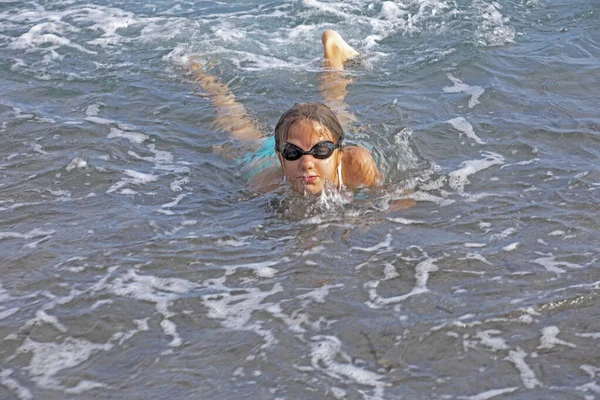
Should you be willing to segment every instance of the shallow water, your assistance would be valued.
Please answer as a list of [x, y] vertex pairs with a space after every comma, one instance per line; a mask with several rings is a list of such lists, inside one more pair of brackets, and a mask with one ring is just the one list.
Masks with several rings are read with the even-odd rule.
[[[200, 2], [20, 1], [0, 1], [0, 84], [0, 399], [112, 398], [438, 399], [600, 399], [599, 157], [600, 2], [512, 0], [506, 2], [421, 0], [393, 1]], [[284, 191], [260, 196], [247, 187], [235, 160], [245, 148], [215, 127], [216, 110], [185, 70], [189, 58], [205, 61], [270, 134], [280, 114], [295, 102], [320, 100], [321, 31], [335, 28], [363, 55], [346, 73], [352, 81], [345, 102], [358, 119], [348, 130], [348, 141], [370, 146], [387, 178], [382, 188], [361, 191], [351, 203], [335, 190], [318, 200], [302, 199]], [[394, 210], [395, 201], [409, 196], [417, 202], [413, 208]]]

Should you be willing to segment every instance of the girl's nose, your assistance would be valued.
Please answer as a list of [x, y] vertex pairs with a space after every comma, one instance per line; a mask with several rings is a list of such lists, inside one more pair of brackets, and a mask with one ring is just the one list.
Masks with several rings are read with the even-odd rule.
[[304, 168], [308, 169], [313, 167], [314, 165], [314, 157], [311, 155], [303, 155], [301, 158], [301, 164]]

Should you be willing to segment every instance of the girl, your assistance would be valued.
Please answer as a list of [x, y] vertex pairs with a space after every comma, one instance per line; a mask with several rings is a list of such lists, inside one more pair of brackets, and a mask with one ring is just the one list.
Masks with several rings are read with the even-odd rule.
[[235, 97], [221, 81], [201, 69], [199, 63], [191, 63], [190, 67], [196, 80], [209, 95], [217, 111], [217, 126], [240, 140], [254, 141], [263, 140], [262, 148], [255, 155], [255, 160], [250, 160], [249, 164], [260, 164], [258, 161], [274, 151], [280, 165], [258, 168], [249, 181], [250, 186], [262, 191], [274, 190], [281, 182], [289, 182], [294, 190], [315, 195], [320, 193], [328, 181], [339, 188], [344, 187], [374, 186], [382, 178], [369, 151], [362, 146], [344, 146], [344, 132], [339, 117], [345, 122], [354, 118], [347, 111], [343, 101], [349, 80], [341, 75], [345, 62], [359, 54], [346, 43], [336, 31], [328, 30], [323, 33], [322, 38], [325, 62], [330, 69], [321, 75], [321, 90], [325, 100], [330, 106], [320, 103], [296, 104], [282, 115], [275, 128], [274, 137], [265, 141], [256, 124], [248, 115], [243, 105], [236, 101]]

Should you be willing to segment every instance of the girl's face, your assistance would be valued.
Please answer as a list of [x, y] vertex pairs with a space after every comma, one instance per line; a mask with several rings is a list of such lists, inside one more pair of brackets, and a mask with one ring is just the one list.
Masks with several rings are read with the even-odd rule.
[[[278, 156], [282, 165], [284, 174], [287, 180], [291, 183], [293, 188], [298, 191], [304, 191], [313, 194], [318, 194], [322, 191], [325, 180], [333, 183], [337, 186], [339, 182], [338, 179], [337, 169], [339, 162], [340, 151], [334, 151], [330, 157], [325, 159], [319, 159], [311, 155], [303, 155], [299, 159], [292, 161], [287, 160], [278, 152]], [[317, 122], [306, 120], [302, 120], [295, 123], [290, 127], [287, 140], [281, 144], [282, 148], [285, 143], [289, 143], [296, 146], [305, 151], [310, 151], [318, 142], [327, 141], [336, 142], [329, 130]]]

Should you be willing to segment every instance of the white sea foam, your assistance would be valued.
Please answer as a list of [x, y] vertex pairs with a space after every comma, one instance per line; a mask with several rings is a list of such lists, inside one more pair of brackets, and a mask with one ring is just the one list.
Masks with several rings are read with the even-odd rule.
[[342, 345], [341, 341], [335, 336], [316, 335], [311, 338], [311, 364], [315, 370], [321, 371], [333, 378], [340, 380], [349, 379], [361, 385], [370, 386], [374, 388], [373, 396], [368, 398], [375, 399], [383, 399], [384, 392], [384, 388], [390, 385], [383, 382], [384, 376], [357, 366], [352, 363], [352, 358], [341, 349]]
[[277, 269], [271, 267], [284, 263], [289, 262], [289, 258], [285, 257], [281, 259], [273, 261], [268, 261], [228, 266], [226, 269], [226, 275], [232, 275], [236, 273], [238, 269], [248, 269], [254, 271], [255, 275], [261, 278], [271, 278], [278, 272]]
[[569, 347], [576, 347], [576, 345], [562, 340], [557, 337], [560, 332], [559, 328], [555, 326], [550, 326], [542, 328], [542, 336], [540, 339], [540, 344], [536, 349], [552, 349], [557, 345], [561, 345]]
[[74, 157], [66, 167], [65, 170], [70, 171], [74, 169], [79, 169], [87, 167], [87, 162], [85, 159], [78, 157]]
[[580, 269], [584, 267], [581, 265], [563, 261], [556, 261], [556, 256], [550, 255], [543, 257], [537, 258], [532, 262], [545, 267], [546, 271], [561, 274], [566, 272], [566, 269], [562, 268], [563, 267], [574, 269]]
[[541, 387], [544, 385], [536, 378], [534, 371], [531, 368], [525, 361], [525, 359], [528, 354], [519, 347], [517, 347], [516, 350], [512, 350], [509, 352], [509, 356], [505, 358], [507, 360], [513, 363], [519, 372], [522, 381], [524, 386], [529, 389], [533, 389], [538, 386]]
[[138, 132], [126, 132], [122, 130], [115, 128], [110, 128], [110, 132], [107, 137], [108, 139], [119, 138], [124, 138], [134, 143], [140, 144], [149, 139], [149, 136]]
[[471, 259], [480, 261], [488, 265], [493, 265], [492, 263], [487, 260], [484, 256], [478, 253], [472, 253], [470, 252], [466, 254], [465, 257], [461, 257], [460, 260], [471, 260]]
[[245, 331], [251, 331], [262, 337], [265, 343], [260, 347], [267, 348], [278, 342], [271, 331], [264, 329], [261, 321], [251, 321], [253, 311], [266, 310], [273, 306], [277, 306], [273, 303], [264, 303], [265, 298], [284, 291], [283, 287], [277, 282], [270, 291], [262, 291], [257, 288], [246, 288], [242, 290], [238, 290], [230, 289], [223, 285], [225, 278], [208, 281], [204, 284], [220, 291], [218, 294], [207, 295], [202, 297], [204, 304], [208, 309], [207, 317], [212, 318], [219, 319], [222, 325], [229, 329]]
[[458, 117], [447, 121], [453, 128], [465, 134], [469, 138], [479, 144], [485, 144], [485, 142], [478, 137], [475, 133], [473, 127], [470, 122], [463, 117]]
[[446, 206], [451, 204], [455, 202], [455, 200], [443, 198], [443, 197], [436, 196], [427, 192], [422, 190], [417, 191], [407, 196], [409, 198], [414, 200], [418, 202], [432, 202], [440, 206]]
[[377, 307], [391, 304], [401, 302], [412, 296], [428, 292], [427, 283], [430, 273], [438, 271], [439, 269], [434, 263], [439, 259], [435, 259], [427, 257], [426, 259], [418, 263], [415, 269], [415, 285], [409, 293], [402, 295], [393, 297], [385, 298], [378, 295], [376, 290], [380, 282], [378, 281], [370, 281], [365, 284], [365, 288], [367, 288], [369, 293], [370, 305]]
[[486, 244], [484, 243], [464, 243], [464, 246], [470, 248], [479, 248], [486, 247]]
[[585, 338], [600, 339], [600, 332], [596, 332], [594, 333], [576, 333], [576, 337], [577, 336]]
[[503, 332], [496, 330], [486, 330], [484, 331], [477, 331], [476, 336], [480, 340], [482, 345], [488, 347], [495, 352], [501, 350], [506, 350], [510, 348], [506, 343], [504, 339], [499, 337], [492, 337], [492, 335], [498, 335]]
[[104, 105], [102, 104], [92, 104], [94, 105], [90, 105], [87, 107], [85, 112], [86, 116], [90, 117], [97, 116], [100, 110], [100, 107]]
[[182, 191], [183, 189], [183, 185], [185, 185], [189, 183], [189, 178], [185, 177], [187, 178], [177, 179], [176, 179], [171, 183], [170, 184], [170, 189], [175, 192]]
[[469, 400], [487, 400], [497, 396], [506, 394], [511, 393], [519, 389], [518, 387], [510, 387], [508, 388], [498, 389], [494, 389], [483, 392], [475, 395], [469, 396], [459, 396], [458, 399]]
[[371, 247], [359, 247], [355, 246], [350, 249], [353, 250], [357, 250], [367, 252], [375, 252], [383, 249], [383, 251], [389, 251], [393, 248], [391, 246], [392, 238], [391, 234], [388, 233], [383, 241]]
[[34, 318], [33, 318], [28, 321], [23, 325], [23, 329], [28, 329], [35, 325], [39, 325], [45, 323], [51, 325], [60, 332], [64, 333], [68, 332], [66, 326], [59, 322], [58, 318], [55, 316], [47, 314], [45, 310], [37, 310]]
[[19, 311], [19, 307], [15, 307], [2, 311], [0, 311], [0, 321], [18, 312]]
[[241, 247], [249, 245], [249, 242], [248, 242], [244, 240], [224, 240], [220, 239], [215, 243], [217, 246], [230, 247]]
[[506, 25], [511, 21], [501, 13], [502, 6], [497, 2], [488, 3], [482, 0], [473, 0], [473, 7], [476, 14], [481, 16], [481, 20], [477, 28], [476, 35], [481, 45], [490, 46], [499, 46], [514, 41], [516, 34], [514, 29]]
[[37, 143], [33, 143], [35, 144], [32, 144], [32, 150], [37, 153], [44, 155], [50, 154], [48, 152], [44, 151], [41, 145], [42, 144]]
[[343, 287], [343, 284], [336, 284], [332, 285], [326, 284], [312, 290], [296, 297], [299, 299], [304, 300], [309, 299], [318, 303], [324, 303], [326, 298], [329, 294], [330, 290], [333, 289]]
[[600, 372], [600, 367], [597, 367], [589, 365], [582, 365], [580, 368], [584, 371], [589, 374], [592, 379], [596, 377]]
[[111, 193], [116, 191], [128, 185], [140, 186], [157, 180], [159, 176], [151, 174], [145, 173], [127, 169], [123, 172], [130, 177], [129, 178], [125, 177], [113, 184], [105, 193]]
[[490, 238], [492, 240], [499, 240], [504, 239], [516, 233], [516, 229], [514, 228], [508, 228], [498, 234], [491, 235]]
[[397, 271], [394, 265], [390, 263], [386, 263], [385, 262], [383, 274], [384, 272], [384, 276], [382, 279], [383, 281], [393, 279], [400, 276], [400, 275]]
[[521, 242], [515, 242], [503, 247], [503, 250], [508, 252], [516, 250], [520, 243]]
[[[577, 390], [584, 392], [591, 392], [596, 394], [600, 394], [600, 385], [594, 382], [589, 382], [589, 383], [576, 387]], [[597, 398], [596, 397], [592, 395], [590, 396], [585, 396], [585, 400], [594, 400]]]
[[[122, 346], [126, 341], [130, 339], [138, 333], [144, 331], [149, 331], [150, 329], [148, 325], [148, 318], [143, 319], [134, 319], [133, 322], [135, 323], [136, 327], [128, 331], [124, 332], [116, 332], [111, 338], [111, 342], [117, 342], [119, 346]], [[174, 331], [174, 336], [176, 333]]]
[[38, 228], [35, 228], [27, 233], [23, 234], [15, 232], [0, 232], [0, 240], [5, 239], [14, 238], [27, 239], [25, 240], [31, 239], [42, 236], [48, 237], [55, 233], [55, 230], [50, 230], [46, 231]]
[[495, 165], [499, 165], [504, 163], [504, 158], [499, 154], [491, 152], [481, 152], [484, 158], [480, 160], [471, 160], [465, 161], [461, 164], [461, 168], [452, 172], [448, 175], [450, 187], [460, 193], [464, 191], [464, 186], [470, 183], [468, 177], [473, 174], [491, 167]]
[[97, 284], [94, 290], [106, 289], [117, 295], [155, 303], [157, 312], [163, 316], [161, 323], [164, 334], [173, 337], [169, 345], [175, 347], [181, 345], [181, 340], [176, 330], [176, 326], [170, 319], [174, 314], [168, 309], [171, 302], [182, 296], [198, 286], [198, 285], [187, 280], [175, 278], [161, 278], [149, 275], [140, 275], [132, 269], [117, 277], [111, 282], [104, 281]]
[[182, 194], [180, 195], [179, 195], [172, 201], [161, 205], [160, 207], [164, 209], [172, 208], [173, 207], [177, 206], [180, 202], [182, 200], [186, 197], [186, 194]]
[[399, 217], [397, 218], [388, 218], [388, 220], [392, 222], [397, 223], [404, 225], [418, 224], [422, 224], [425, 223], [424, 221], [420, 220], [415, 220], [404, 218]]
[[19, 49], [34, 50], [45, 53], [47, 63], [54, 59], [61, 59], [62, 57], [55, 51], [61, 47], [69, 47], [80, 51], [86, 54], [97, 54], [95, 51], [89, 50], [82, 46], [73, 42], [66, 38], [58, 35], [64, 34], [68, 30], [79, 30], [62, 22], [56, 22], [52, 21], [39, 23], [33, 26], [26, 32], [17, 37], [9, 44], [9, 48]]
[[28, 353], [32, 353], [32, 357], [28, 366], [24, 369], [30, 372], [29, 373], [35, 383], [41, 388], [57, 390], [70, 394], [81, 394], [86, 391], [107, 386], [101, 383], [85, 380], [80, 380], [75, 386], [71, 387], [64, 386], [56, 376], [60, 371], [75, 367], [86, 361], [95, 353], [112, 349], [113, 344], [98, 344], [82, 339], [68, 337], [60, 343], [46, 342], [38, 342], [26, 337], [22, 345], [16, 351], [17, 354]]
[[347, 398], [347, 392], [344, 390], [340, 388], [336, 387], [333, 387], [329, 390], [331, 390], [333, 396], [337, 399], [343, 399]]
[[[484, 89], [478, 86], [470, 86], [464, 83], [459, 79], [454, 77], [452, 74], [448, 74], [448, 79], [453, 82], [453, 87], [444, 87], [443, 90], [446, 93], [458, 93], [462, 92], [470, 95], [471, 97], [468, 103], [468, 107], [472, 108], [479, 104], [479, 100], [480, 96], [484, 93]], [[472, 130], [470, 123], [465, 124], [466, 120], [458, 118], [454, 118], [459, 120], [456, 123], [460, 126], [455, 128], [455, 129], [463, 131], [462, 129], [466, 129], [470, 128]], [[479, 138], [473, 132], [473, 136], [479, 140], [478, 143], [483, 144]], [[465, 132], [470, 138], [469, 133]]]
[[30, 400], [34, 398], [30, 390], [22, 385], [15, 379], [10, 377], [14, 373], [14, 369], [4, 369], [0, 368], [0, 384], [7, 388], [15, 393], [20, 400]]
[[99, 117], [93, 116], [89, 116], [83, 119], [87, 120], [86, 121], [101, 125], [107, 125], [115, 123], [116, 121]]

